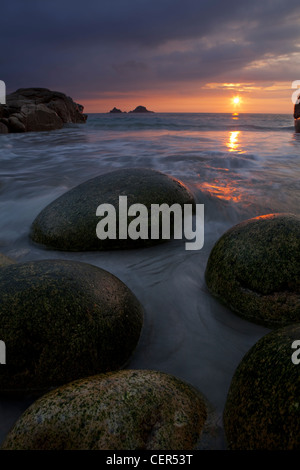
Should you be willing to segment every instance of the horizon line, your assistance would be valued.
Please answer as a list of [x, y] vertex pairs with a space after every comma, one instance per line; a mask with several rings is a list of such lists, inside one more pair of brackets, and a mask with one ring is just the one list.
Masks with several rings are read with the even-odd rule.
[[157, 111], [139, 113], [139, 112], [136, 113], [124, 111], [121, 113], [112, 113], [109, 111], [101, 111], [97, 112], [90, 112], [84, 113], [89, 115], [94, 114], [107, 114], [115, 116], [117, 115], [118, 116], [126, 114], [135, 115], [140, 115], [167, 114], [217, 114], [240, 115], [247, 115], [251, 114], [254, 115], [258, 114], [265, 115], [282, 115], [291, 116], [294, 120], [293, 116], [293, 113], [281, 113], [283, 112], [274, 113], [268, 112], [270, 113], [260, 112], [241, 112], [237, 113], [233, 112], [211, 112], [201, 111], [197, 112], [193, 111], [161, 111], [155, 112]]

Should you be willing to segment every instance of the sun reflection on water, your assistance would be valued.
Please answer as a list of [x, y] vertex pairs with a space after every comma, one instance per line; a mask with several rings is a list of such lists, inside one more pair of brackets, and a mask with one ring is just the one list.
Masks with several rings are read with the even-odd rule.
[[207, 192], [213, 196], [225, 200], [235, 202], [240, 202], [243, 198], [243, 192], [240, 187], [239, 183], [234, 181], [230, 182], [231, 181], [223, 181], [216, 179], [210, 182], [204, 182], [198, 185], [199, 189], [202, 191]]
[[236, 151], [238, 150], [240, 146], [239, 139], [240, 131], [231, 131], [229, 137], [229, 139], [226, 143], [226, 145], [231, 152]]

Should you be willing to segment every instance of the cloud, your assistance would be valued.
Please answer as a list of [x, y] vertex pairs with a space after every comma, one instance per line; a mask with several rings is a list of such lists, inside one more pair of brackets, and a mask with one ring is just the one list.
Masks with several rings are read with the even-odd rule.
[[7, 83], [8, 91], [24, 86], [45, 86], [63, 91], [73, 95], [88, 96], [92, 94], [166, 88], [176, 83], [181, 84], [194, 82], [203, 85], [210, 82], [247, 82], [297, 79], [300, 47], [300, 6], [298, 0], [254, 0], [250, 2], [211, 0], [90, 0], [81, 1], [35, 0], [12, 0], [2, 5], [1, 46], [0, 54], [1, 78]]

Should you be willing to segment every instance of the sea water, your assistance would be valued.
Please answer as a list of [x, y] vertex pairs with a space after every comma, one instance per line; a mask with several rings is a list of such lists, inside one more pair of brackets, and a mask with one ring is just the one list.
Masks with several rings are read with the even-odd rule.
[[[90, 263], [109, 271], [126, 283], [143, 305], [145, 310], [144, 326], [138, 346], [126, 368], [153, 369], [173, 374], [191, 384], [203, 393], [215, 410], [216, 438], [208, 445], [217, 449], [227, 448], [223, 433], [222, 414], [231, 380], [235, 370], [244, 355], [259, 338], [268, 333], [268, 329], [243, 320], [211, 296], [205, 283], [204, 274], [209, 254], [214, 244], [227, 229], [248, 218], [275, 212], [300, 213], [300, 134], [295, 134], [292, 115], [248, 114], [90, 114], [86, 124], [70, 125], [60, 130], [48, 132], [0, 135], [0, 252], [19, 262], [43, 259], [71, 259]], [[117, 169], [132, 167], [153, 168], [179, 179], [192, 190], [198, 203], [204, 204], [204, 247], [197, 251], [185, 251], [184, 240], [176, 240], [151, 248], [123, 251], [73, 253], [48, 250], [31, 242], [28, 236], [33, 220], [46, 205], [70, 189], [92, 177]], [[29, 401], [2, 399], [0, 403], [0, 441], [4, 438], [10, 427], [28, 405]], [[95, 201], [95, 209], [101, 201]]]

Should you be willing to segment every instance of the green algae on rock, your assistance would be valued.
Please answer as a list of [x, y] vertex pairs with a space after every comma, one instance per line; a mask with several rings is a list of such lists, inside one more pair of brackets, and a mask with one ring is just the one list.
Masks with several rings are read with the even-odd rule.
[[217, 242], [210, 253], [205, 274], [206, 282], [210, 292], [235, 312], [247, 320], [266, 326], [270, 328], [283, 326], [300, 321], [300, 218], [291, 214], [283, 214], [279, 213], [262, 216], [247, 220], [229, 229]]
[[300, 323], [275, 330], [261, 338], [246, 354], [236, 370], [231, 383], [228, 394], [223, 416], [225, 432], [229, 448], [235, 450], [300, 450], [300, 365], [293, 364], [292, 355], [295, 351], [292, 347], [293, 342], [300, 339]]
[[0, 337], [6, 344], [6, 365], [0, 368], [0, 393], [17, 394], [34, 391], [46, 391], [69, 381], [90, 375], [118, 369], [125, 365], [138, 343], [143, 321], [143, 312], [142, 307], [134, 295], [123, 282], [110, 273], [95, 266], [80, 262], [60, 260], [41, 260], [7, 266], [0, 269]]
[[[119, 196], [127, 196], [128, 207], [136, 203], [144, 205], [149, 210], [152, 204], [166, 204], [170, 206], [176, 203], [181, 205], [190, 204], [195, 205], [194, 198], [186, 186], [178, 180], [155, 170], [140, 168], [116, 170], [91, 179], [70, 190], [51, 203], [44, 209], [40, 213], [33, 222], [31, 232], [31, 239], [35, 242], [57, 250], [72, 251], [78, 251], [116, 249], [122, 249], [153, 245], [164, 241], [161, 236], [157, 239], [132, 239], [128, 237], [124, 240], [119, 234]], [[96, 227], [100, 220], [96, 213], [97, 207], [101, 204], [110, 204], [116, 209], [116, 239], [99, 239], [96, 234]], [[135, 217], [130, 216], [122, 222], [130, 223]], [[148, 227], [151, 227], [151, 219], [149, 215], [148, 220]]]
[[52, 450], [174, 450], [194, 449], [197, 444], [207, 417], [206, 399], [196, 389], [175, 377], [162, 372], [147, 370], [123, 370], [86, 378], [70, 383], [48, 393], [40, 398], [27, 409], [7, 436], [1, 449]]
[[0, 254], [0, 267], [1, 267], [13, 264], [15, 263], [15, 261], [7, 257], [1, 253]]

